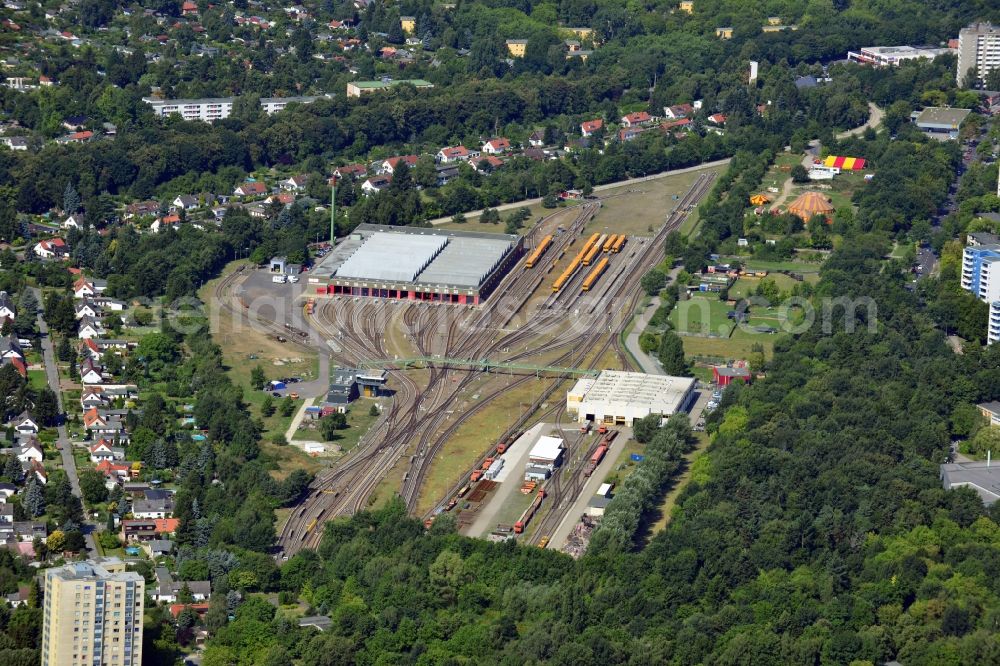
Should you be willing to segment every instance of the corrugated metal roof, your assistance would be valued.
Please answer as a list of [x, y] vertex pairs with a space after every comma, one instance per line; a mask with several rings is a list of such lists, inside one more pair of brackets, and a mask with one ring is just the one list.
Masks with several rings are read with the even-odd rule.
[[452, 237], [447, 245], [418, 277], [417, 282], [424, 284], [436, 284], [475, 287], [480, 286], [487, 276], [492, 272], [511, 249], [513, 241], [504, 238], [496, 239], [457, 237]]
[[429, 265], [447, 243], [447, 238], [443, 236], [400, 234], [377, 232], [366, 239], [359, 249], [350, 256], [336, 272], [337, 276], [365, 279], [401, 282], [412, 282], [420, 272]]

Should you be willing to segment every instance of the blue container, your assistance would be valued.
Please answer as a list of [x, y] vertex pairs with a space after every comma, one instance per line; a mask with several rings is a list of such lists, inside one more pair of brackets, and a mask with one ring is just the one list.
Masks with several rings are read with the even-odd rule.
[[640, 454], [634, 453], [630, 455], [630, 459], [634, 462], [640, 462], [644, 460], [644, 456]]

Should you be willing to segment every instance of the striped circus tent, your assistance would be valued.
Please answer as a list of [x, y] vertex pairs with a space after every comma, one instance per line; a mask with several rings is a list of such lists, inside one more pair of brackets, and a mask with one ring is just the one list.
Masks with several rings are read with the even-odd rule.
[[826, 197], [816, 192], [805, 192], [794, 201], [788, 205], [788, 212], [792, 213], [807, 221], [817, 214], [828, 216], [835, 210]]
[[823, 165], [827, 167], [834, 167], [843, 170], [861, 170], [865, 168], [866, 160], [861, 158], [838, 156], [829, 156], [824, 159]]
[[768, 197], [762, 194], [756, 194], [749, 197], [750, 204], [756, 206], [761, 206], [767, 204], [770, 200]]

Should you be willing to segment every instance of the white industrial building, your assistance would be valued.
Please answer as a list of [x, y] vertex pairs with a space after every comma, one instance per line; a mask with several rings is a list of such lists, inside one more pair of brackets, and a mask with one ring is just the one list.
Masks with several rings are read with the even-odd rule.
[[530, 451], [529, 456], [529, 466], [548, 468], [550, 471], [558, 466], [563, 450], [564, 443], [561, 438], [548, 436], [542, 436]]
[[589, 377], [578, 380], [575, 386], [567, 393], [566, 408], [567, 413], [575, 416], [578, 422], [590, 421], [603, 424], [632, 426], [634, 420], [653, 414], [658, 414], [665, 418], [683, 409], [692, 395], [696, 380], [691, 378], [618, 371], [605, 370], [596, 378]]

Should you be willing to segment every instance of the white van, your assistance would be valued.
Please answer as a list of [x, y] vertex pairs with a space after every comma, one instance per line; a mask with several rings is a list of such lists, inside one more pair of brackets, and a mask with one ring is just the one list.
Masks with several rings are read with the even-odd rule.
[[287, 279], [285, 275], [276, 275], [272, 277], [272, 282], [278, 284], [285, 284]]
[[293, 275], [288, 277], [288, 281], [293, 284], [298, 283], [299, 281], [299, 277]]

